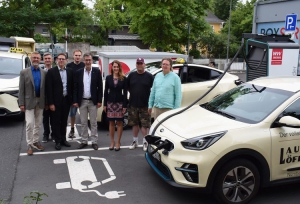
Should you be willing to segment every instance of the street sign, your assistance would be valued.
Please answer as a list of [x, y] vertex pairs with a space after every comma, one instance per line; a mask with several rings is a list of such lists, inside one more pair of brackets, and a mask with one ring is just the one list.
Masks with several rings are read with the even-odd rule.
[[287, 15], [286, 16], [285, 27], [285, 31], [288, 32], [292, 32], [296, 31], [297, 23], [297, 14], [289, 14]]

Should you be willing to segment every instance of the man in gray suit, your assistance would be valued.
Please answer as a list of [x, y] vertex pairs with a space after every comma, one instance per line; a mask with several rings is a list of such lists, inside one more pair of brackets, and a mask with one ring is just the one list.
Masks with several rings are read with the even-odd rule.
[[39, 144], [39, 131], [41, 126], [42, 120], [43, 110], [45, 106], [45, 80], [46, 74], [45, 70], [39, 68], [39, 65], [41, 58], [40, 54], [37, 52], [32, 52], [31, 57], [32, 66], [22, 70], [20, 73], [19, 84], [19, 106], [21, 111], [25, 112], [26, 128], [26, 139], [28, 147], [27, 152], [28, 156], [33, 154], [33, 149], [41, 150], [45, 149]]

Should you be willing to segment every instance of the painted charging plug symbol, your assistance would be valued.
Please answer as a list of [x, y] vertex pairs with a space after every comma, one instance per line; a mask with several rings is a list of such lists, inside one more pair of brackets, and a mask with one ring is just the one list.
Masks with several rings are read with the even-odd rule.
[[[54, 160], [54, 164], [60, 164], [67, 163], [68, 168], [70, 177], [70, 182], [57, 183], [56, 186], [57, 189], [63, 189], [72, 188], [81, 192], [95, 192], [97, 195], [111, 199], [119, 198], [121, 196], [126, 196], [123, 191], [112, 191], [106, 192], [103, 196], [98, 190], [91, 189], [96, 187], [109, 182], [117, 178], [116, 177], [113, 172], [110, 166], [105, 158], [94, 157], [82, 156], [76, 156], [72, 157], [68, 157], [65, 159], [58, 159]], [[91, 158], [93, 160], [98, 160], [102, 161], [108, 172], [110, 177], [101, 181], [97, 181], [97, 179], [90, 162]], [[88, 185], [83, 185], [86, 183], [91, 183]]]

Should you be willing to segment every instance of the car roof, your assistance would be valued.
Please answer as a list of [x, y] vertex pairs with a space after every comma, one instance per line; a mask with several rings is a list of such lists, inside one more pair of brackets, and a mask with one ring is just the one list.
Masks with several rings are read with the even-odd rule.
[[6, 57], [13, 58], [22, 59], [24, 55], [25, 55], [27, 54], [20, 53], [16, 53], [4, 52], [0, 52], [0, 57]]
[[264, 77], [258, 78], [254, 80], [249, 82], [250, 83], [257, 85], [271, 88], [280, 89], [293, 92], [296, 92], [300, 90], [300, 76], [278, 76], [276, 77]]
[[[206, 68], [220, 72], [224, 72], [225, 71], [215, 68], [205, 65], [199, 64], [188, 64], [188, 66], [194, 66], [198, 67], [196, 66]], [[178, 64], [175, 63], [171, 66], [175, 67], [173, 66], [182, 66], [185, 64]]]

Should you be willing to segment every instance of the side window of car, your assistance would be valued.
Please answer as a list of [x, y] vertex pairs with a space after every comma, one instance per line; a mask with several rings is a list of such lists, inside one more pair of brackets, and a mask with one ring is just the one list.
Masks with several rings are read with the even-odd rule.
[[294, 102], [288, 107], [280, 114], [280, 117], [287, 116], [291, 116], [296, 118], [300, 120], [300, 99], [298, 99]]
[[214, 70], [211, 70], [211, 79], [216, 79], [220, 77], [222, 73]]
[[189, 67], [188, 70], [188, 83], [192, 83], [199, 82], [207, 81], [211, 79], [211, 75], [210, 70], [205, 68], [199, 67]]

